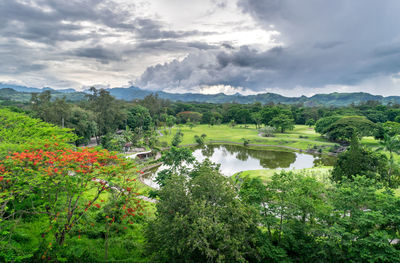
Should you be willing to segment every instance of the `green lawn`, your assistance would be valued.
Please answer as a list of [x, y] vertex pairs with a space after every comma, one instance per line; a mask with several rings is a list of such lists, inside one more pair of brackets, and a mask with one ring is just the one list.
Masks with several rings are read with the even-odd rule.
[[[221, 141], [228, 142], [243, 143], [243, 138], [250, 140], [250, 144], [292, 147], [298, 149], [305, 150], [314, 146], [326, 146], [323, 152], [327, 152], [328, 148], [336, 144], [327, 141], [314, 131], [314, 129], [304, 125], [296, 125], [294, 130], [283, 133], [276, 133], [274, 137], [262, 137], [258, 136], [258, 131], [254, 125], [248, 125], [247, 129], [244, 125], [239, 125], [233, 128], [226, 125], [217, 125], [211, 127], [207, 125], [198, 125], [191, 129], [185, 125], [180, 128], [184, 135], [182, 145], [195, 144], [194, 135], [198, 135], [207, 134], [206, 142]], [[169, 130], [163, 131], [164, 136], [160, 137], [160, 141], [164, 141], [170, 144], [173, 136], [177, 132], [178, 127], [173, 127], [170, 135]]]
[[[288, 171], [292, 171], [296, 173], [300, 173], [304, 175], [315, 177], [319, 180], [326, 183], [329, 183], [329, 179], [332, 168], [333, 167], [313, 167], [315, 168], [296, 169], [290, 170]], [[239, 177], [243, 178], [248, 177], [252, 178], [257, 177], [261, 179], [266, 184], [275, 173], [279, 173], [284, 170], [276, 169], [261, 169], [259, 170], [251, 170], [240, 172], [232, 176], [235, 178]]]

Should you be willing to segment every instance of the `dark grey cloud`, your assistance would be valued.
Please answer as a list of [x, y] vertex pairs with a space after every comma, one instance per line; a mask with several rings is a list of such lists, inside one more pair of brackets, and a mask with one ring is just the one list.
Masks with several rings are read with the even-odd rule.
[[[215, 85], [222, 84], [246, 87], [256, 91], [272, 88], [291, 89], [297, 86], [303, 86], [311, 88], [318, 88], [330, 85], [356, 85], [371, 78], [394, 75], [400, 72], [400, 32], [398, 10], [400, 10], [400, 1], [394, 0], [377, 1], [373, 0], [354, 1], [340, 0], [332, 1], [310, 0], [303, 1], [293, 0], [239, 0], [238, 5], [245, 14], [249, 14], [266, 30], [277, 30], [281, 35], [275, 40], [283, 45], [264, 51], [256, 50], [246, 46], [234, 50], [226, 46], [218, 52], [213, 52], [203, 57], [209, 61], [203, 61], [200, 65], [196, 60], [197, 56], [191, 55], [181, 62], [168, 63], [149, 68], [138, 82], [144, 86], [166, 88], [166, 82], [176, 86], [176, 79], [180, 79], [179, 83], [185, 88], [190, 87], [182, 85]], [[190, 74], [182, 75], [180, 69], [189, 68], [196, 73], [196, 79]], [[158, 73], [172, 80], [157, 77]], [[218, 68], [218, 74], [214, 73]]]
[[182, 31], [164, 30], [161, 22], [147, 18], [137, 17], [126, 9], [112, 1], [92, 0], [71, 0], [65, 1], [39, 0], [28, 2], [36, 5], [30, 5], [17, 0], [15, 1], [1, 1], [0, 4], [0, 33], [5, 36], [50, 43], [57, 41], [77, 41], [87, 39], [100, 39], [105, 36], [100, 32], [92, 32], [83, 34], [79, 31], [86, 28], [80, 22], [91, 22], [115, 30], [125, 33], [136, 34], [139, 38], [155, 40], [156, 39], [172, 39], [181, 38], [189, 36], [207, 34], [207, 32], [194, 31]]
[[113, 50], [107, 49], [103, 47], [99, 46], [95, 46], [97, 47], [81, 48], [78, 49], [73, 52], [74, 55], [80, 57], [93, 58], [98, 60], [102, 63], [106, 63], [109, 61], [119, 61], [122, 59], [121, 58], [120, 54], [119, 54]]
[[[14, 79], [27, 75], [34, 80], [49, 80], [48, 84], [57, 83], [61, 85], [76, 84], [74, 77], [92, 78], [96, 72], [107, 73], [114, 78], [136, 79], [138, 72], [145, 72], [134, 82], [139, 86], [151, 89], [177, 88], [188, 89], [204, 85], [222, 85], [239, 86], [256, 91], [279, 88], [287, 90], [300, 86], [316, 89], [330, 85], [357, 85], [371, 78], [390, 77], [400, 72], [400, 17], [398, 13], [400, 2], [396, 0], [377, 1], [373, 0], [337, 0], [333, 1], [311, 0], [237, 0], [237, 7], [251, 23], [245, 23], [241, 20], [205, 20], [223, 10], [231, 10], [232, 0], [209, 0], [199, 27], [174, 27], [174, 21], [168, 24], [161, 16], [145, 14], [137, 11], [138, 1], [102, 0], [6, 0], [0, 2], [0, 77]], [[271, 43], [265, 43], [265, 47], [260, 47], [260, 40], [253, 45], [242, 39], [220, 39], [227, 33], [232, 35], [245, 28], [253, 29], [275, 30], [281, 33], [275, 36], [275, 47], [267, 50]], [[54, 65], [63, 71], [60, 75], [49, 77], [54, 71]], [[152, 66], [146, 69], [137, 67], [141, 63]], [[136, 73], [128, 72], [134, 66]], [[229, 28], [230, 32], [225, 32], [224, 28]]]
[[[134, 1], [94, 0], [71, 0], [65, 1], [43, 0], [8, 0], [0, 2], [0, 58], [2, 62], [0, 66], [0, 78], [17, 80], [29, 76], [29, 80], [33, 79], [45, 85], [65, 85], [69, 83], [78, 84], [74, 80], [62, 79], [66, 76], [48, 76], [53, 73], [52, 65], [57, 65], [67, 74], [68, 72], [75, 76], [75, 67], [68, 63], [76, 63], [77, 68], [87, 63], [88, 70], [100, 70], [109, 71], [111, 76], [114, 72], [119, 72], [130, 66], [130, 61], [148, 56], [161, 55], [166, 52], [173, 54], [214, 48], [213, 46], [204, 42], [192, 41], [185, 41], [185, 38], [193, 36], [204, 36], [211, 33], [194, 30], [172, 30], [164, 28], [165, 24], [161, 21], [146, 17], [136, 11]], [[60, 63], [67, 65], [60, 67]]]

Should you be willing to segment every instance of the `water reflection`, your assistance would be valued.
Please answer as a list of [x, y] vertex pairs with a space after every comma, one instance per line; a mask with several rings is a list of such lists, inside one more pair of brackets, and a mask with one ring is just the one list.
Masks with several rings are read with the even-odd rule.
[[209, 145], [199, 148], [194, 148], [193, 154], [199, 162], [207, 158], [209, 158], [213, 162], [221, 164], [221, 171], [224, 175], [230, 176], [238, 172], [247, 170], [264, 169], [282, 169], [280, 168], [297, 169], [310, 168], [318, 164], [327, 165], [332, 165], [333, 161], [333, 158], [328, 156], [314, 156], [309, 154], [285, 151], [279, 151], [267, 149], [251, 149], [237, 145]]
[[[223, 174], [227, 176], [230, 176], [241, 171], [263, 169], [297, 169], [310, 168], [319, 165], [333, 165], [335, 160], [334, 157], [323, 155], [325, 156], [317, 156], [309, 154], [286, 151], [279, 151], [266, 148], [262, 149], [251, 149], [237, 145], [208, 145], [206, 146], [193, 148], [193, 155], [198, 161], [202, 161], [208, 158], [213, 162], [221, 165], [220, 169]], [[157, 184], [153, 181], [158, 170], [166, 169], [169, 168], [163, 165], [154, 170], [152, 175], [144, 179], [145, 183], [157, 188]]]

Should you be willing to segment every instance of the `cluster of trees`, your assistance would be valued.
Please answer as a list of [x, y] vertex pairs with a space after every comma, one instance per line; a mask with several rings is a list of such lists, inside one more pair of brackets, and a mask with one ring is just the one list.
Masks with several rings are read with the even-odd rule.
[[[158, 192], [159, 200], [156, 217], [150, 221], [146, 233], [148, 241], [148, 250], [152, 255], [152, 259], [162, 262], [337, 262], [400, 262], [399, 232], [400, 218], [400, 198], [395, 196], [391, 188], [387, 188], [387, 179], [384, 175], [387, 171], [386, 158], [362, 148], [355, 137], [349, 150], [341, 155], [333, 173], [332, 181], [323, 182], [311, 175], [291, 172], [282, 172], [273, 176], [266, 185], [258, 178], [239, 178], [235, 181], [220, 174], [218, 166], [207, 161], [193, 165], [194, 159], [187, 150], [174, 148], [166, 158], [173, 169], [167, 170], [158, 178], [161, 188]], [[190, 167], [182, 163], [191, 163]]]
[[[143, 221], [144, 206], [137, 197], [137, 184], [132, 177], [137, 171], [130, 160], [123, 159], [105, 150], [98, 150], [91, 148], [75, 148], [74, 142], [77, 138], [70, 129], [64, 129], [6, 109], [0, 109], [0, 262], [74, 262], [93, 261], [97, 259], [108, 260], [130, 259], [134, 261], [142, 257], [141, 252], [135, 255], [138, 245], [133, 241], [134, 232], [133, 223]], [[122, 246], [130, 247], [132, 251], [112, 248], [111, 244], [119, 241]]]
[[[144, 145], [158, 146], [156, 130], [162, 128], [171, 132], [171, 128], [177, 124], [186, 124], [192, 127], [198, 123], [207, 124], [211, 126], [223, 123], [230, 124], [232, 127], [237, 124], [253, 124], [258, 128], [269, 126], [274, 128], [278, 133], [293, 129], [295, 124], [317, 125], [315, 130], [335, 142], [349, 142], [354, 132], [361, 136], [374, 136], [381, 139], [384, 133], [400, 131], [400, 105], [382, 105], [373, 101], [345, 107], [305, 107], [301, 105], [276, 105], [272, 104], [264, 105], [258, 102], [251, 104], [239, 104], [231, 103], [219, 104], [171, 102], [160, 98], [156, 95], [149, 95], [143, 99], [130, 102], [118, 101], [106, 91], [91, 88], [86, 101], [70, 103], [65, 100], [59, 98], [52, 100], [50, 92], [46, 91], [40, 94], [32, 94], [31, 103], [25, 107], [36, 117], [59, 126], [72, 128], [78, 136], [77, 144], [87, 144], [93, 136], [106, 147], [113, 150], [121, 150], [127, 143], [139, 146]], [[116, 134], [117, 130], [126, 130], [125, 135]]]

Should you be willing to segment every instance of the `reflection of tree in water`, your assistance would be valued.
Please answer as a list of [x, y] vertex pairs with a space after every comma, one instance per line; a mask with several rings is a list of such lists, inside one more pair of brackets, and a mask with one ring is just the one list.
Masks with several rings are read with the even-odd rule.
[[234, 145], [223, 145], [219, 146], [215, 145], [210, 146], [216, 148], [220, 148], [220, 147], [236, 157], [238, 159], [242, 161], [247, 161], [249, 157], [260, 160], [260, 165], [264, 168], [268, 168], [272, 169], [279, 168], [286, 168], [290, 166], [296, 159], [296, 154], [293, 152], [276, 151], [266, 150], [260, 150], [250, 149], [242, 146]]
[[290, 167], [291, 164], [295, 162], [296, 158], [296, 154], [294, 152], [274, 151], [258, 151], [260, 152], [258, 156], [260, 160], [260, 165], [265, 168], [275, 169], [276, 168], [286, 168]]
[[213, 155], [215, 151], [215, 147], [212, 145], [207, 145], [203, 147], [202, 146], [201, 151], [202, 155], [208, 158], [209, 158]]
[[[264, 168], [274, 169], [279, 168], [287, 168], [296, 161], [296, 153], [294, 152], [281, 151], [265, 150], [260, 150], [250, 149], [242, 146], [236, 145], [206, 145], [208, 146], [199, 147], [194, 149], [201, 149], [201, 152], [204, 156], [209, 158], [213, 156], [215, 152], [215, 150], [220, 149], [224, 157], [228, 154], [235, 156], [239, 160], [246, 161], [250, 158], [256, 159], [260, 161], [260, 165]], [[330, 156], [315, 156], [314, 164], [333, 165], [335, 158]]]
[[247, 152], [243, 151], [239, 151], [236, 156], [237, 159], [243, 161], [247, 161], [249, 157], [249, 154]]
[[333, 166], [335, 164], [336, 158], [332, 156], [322, 155], [320, 156], [314, 156], [315, 158], [313, 162], [314, 166], [320, 166], [318, 165], [329, 166]]

